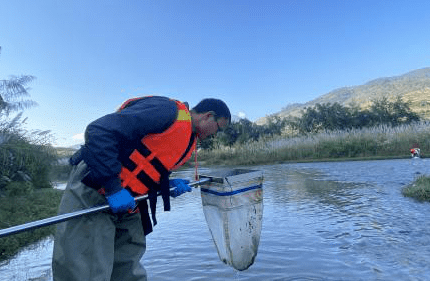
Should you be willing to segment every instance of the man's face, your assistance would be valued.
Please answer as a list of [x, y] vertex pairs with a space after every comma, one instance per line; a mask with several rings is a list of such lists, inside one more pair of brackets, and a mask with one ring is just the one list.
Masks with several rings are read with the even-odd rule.
[[203, 115], [199, 123], [199, 125], [197, 129], [197, 134], [200, 140], [203, 140], [210, 136], [215, 135], [218, 131], [223, 130], [228, 127], [228, 120], [225, 118], [220, 118], [216, 119], [215, 115], [209, 112]]

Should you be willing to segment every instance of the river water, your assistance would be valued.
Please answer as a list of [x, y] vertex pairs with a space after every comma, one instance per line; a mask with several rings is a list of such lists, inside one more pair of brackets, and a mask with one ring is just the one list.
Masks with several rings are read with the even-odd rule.
[[[258, 254], [254, 264], [248, 270], [239, 272], [224, 264], [219, 260], [204, 218], [199, 191], [194, 191], [172, 200], [172, 212], [157, 212], [158, 223], [154, 232], [147, 237], [147, 251], [142, 260], [151, 281], [188, 280], [213, 280], [217, 281], [234, 280], [295, 280], [430, 280], [430, 204], [417, 202], [402, 196], [401, 189], [419, 175], [430, 174], [430, 159], [404, 159], [396, 160], [337, 162], [331, 163], [282, 164], [251, 167], [264, 172], [264, 207], [263, 226]], [[13, 259], [0, 265], [0, 280], [52, 280], [50, 266], [52, 251], [52, 237], [23, 251]], [[176, 177], [192, 177], [192, 170], [179, 172]]]

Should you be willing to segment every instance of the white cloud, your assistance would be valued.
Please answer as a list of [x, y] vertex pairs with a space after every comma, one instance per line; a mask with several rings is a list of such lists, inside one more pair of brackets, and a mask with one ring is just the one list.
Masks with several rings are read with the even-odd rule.
[[75, 141], [84, 141], [84, 133], [79, 133], [81, 134], [77, 134], [72, 137]]
[[58, 138], [53, 142], [53, 146], [56, 147], [70, 147], [80, 145], [84, 143], [84, 133], [79, 133], [81, 134], [76, 134], [71, 137], [70, 136], [66, 137]]
[[243, 112], [239, 112], [238, 111], [237, 116], [243, 119], [246, 118], [246, 114]]

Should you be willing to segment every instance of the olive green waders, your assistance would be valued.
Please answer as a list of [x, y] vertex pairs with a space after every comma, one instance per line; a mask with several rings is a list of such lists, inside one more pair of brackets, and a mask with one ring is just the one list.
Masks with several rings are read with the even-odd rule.
[[[140, 214], [126, 214], [115, 215], [110, 212], [100, 212], [63, 222], [58, 225], [54, 241], [54, 248], [52, 264], [53, 276], [53, 281], [147, 281], [146, 272], [140, 261], [146, 249], [146, 241], [143, 231]], [[87, 165], [82, 161], [73, 169], [58, 211], [60, 214], [88, 208], [106, 203], [105, 197], [92, 188], [81, 183], [81, 179], [87, 170]]]

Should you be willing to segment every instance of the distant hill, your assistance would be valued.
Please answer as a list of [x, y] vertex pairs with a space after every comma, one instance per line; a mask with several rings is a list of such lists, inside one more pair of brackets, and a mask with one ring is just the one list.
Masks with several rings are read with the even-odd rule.
[[[334, 90], [315, 99], [306, 103], [302, 104], [297, 103], [288, 105], [279, 112], [271, 115], [278, 116], [282, 118], [290, 116], [300, 116], [303, 109], [307, 107], [312, 107], [319, 103], [333, 103], [337, 102], [342, 105], [347, 106], [353, 103], [357, 104], [363, 109], [368, 108], [373, 100], [385, 97], [391, 98], [400, 95], [404, 101], [412, 101], [411, 109], [425, 118], [430, 119], [430, 67], [412, 71], [399, 76], [379, 78], [371, 81], [363, 85], [350, 87], [345, 87]], [[267, 116], [257, 120], [256, 123], [261, 125], [267, 121]]]

